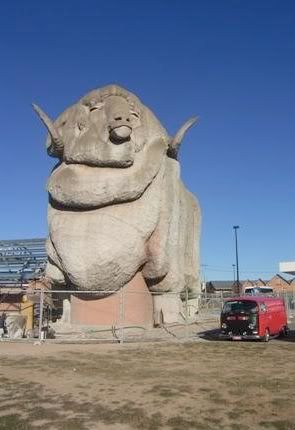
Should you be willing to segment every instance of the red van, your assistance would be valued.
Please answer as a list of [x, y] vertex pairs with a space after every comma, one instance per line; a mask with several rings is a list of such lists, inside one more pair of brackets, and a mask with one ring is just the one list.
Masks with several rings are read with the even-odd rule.
[[288, 330], [287, 321], [287, 316], [283, 299], [270, 297], [256, 296], [242, 296], [233, 298], [226, 299], [221, 314], [221, 327], [220, 337], [234, 340], [251, 339], [259, 339], [268, 342], [271, 336], [282, 335], [286, 335]]

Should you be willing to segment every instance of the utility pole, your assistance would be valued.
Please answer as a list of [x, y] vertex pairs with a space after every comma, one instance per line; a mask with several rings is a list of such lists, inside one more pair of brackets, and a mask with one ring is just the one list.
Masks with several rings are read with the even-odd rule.
[[232, 264], [233, 272], [233, 280], [232, 293], [235, 294], [236, 280], [236, 274], [235, 270], [236, 266], [235, 264]]
[[206, 279], [205, 268], [208, 266], [205, 264], [201, 264], [202, 269], [203, 268], [202, 272], [202, 276], [203, 280], [202, 282], [204, 287], [204, 291], [205, 303], [207, 300], [207, 290]]
[[240, 290], [239, 273], [239, 268], [238, 251], [238, 246], [237, 231], [239, 228], [238, 224], [237, 226], [236, 224], [235, 226], [233, 226], [235, 237], [235, 243], [236, 261], [236, 278], [237, 290], [237, 294], [240, 295]]

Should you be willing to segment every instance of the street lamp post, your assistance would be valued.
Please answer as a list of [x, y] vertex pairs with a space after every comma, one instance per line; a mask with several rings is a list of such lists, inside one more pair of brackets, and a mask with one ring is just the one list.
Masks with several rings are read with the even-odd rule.
[[240, 294], [240, 290], [239, 273], [239, 269], [238, 252], [238, 246], [237, 233], [237, 229], [239, 229], [239, 226], [237, 225], [235, 226], [233, 226], [235, 237], [235, 243], [236, 261], [236, 276], [237, 292], [239, 296]]
[[236, 270], [235, 272], [236, 268], [235, 270], [236, 265], [234, 264], [232, 264], [233, 270], [233, 275], [234, 285], [236, 280], [235, 274], [236, 276]]

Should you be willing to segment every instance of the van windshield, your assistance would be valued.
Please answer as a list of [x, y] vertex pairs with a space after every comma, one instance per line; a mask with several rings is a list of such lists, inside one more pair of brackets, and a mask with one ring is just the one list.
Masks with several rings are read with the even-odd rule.
[[238, 301], [229, 301], [225, 303], [223, 309], [222, 313], [257, 313], [258, 311], [258, 307], [256, 303], [257, 302], [245, 301], [240, 301], [236, 300]]

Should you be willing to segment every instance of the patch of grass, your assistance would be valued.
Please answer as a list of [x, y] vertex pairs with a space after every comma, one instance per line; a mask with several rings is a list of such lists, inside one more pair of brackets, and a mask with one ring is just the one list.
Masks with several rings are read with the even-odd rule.
[[262, 421], [259, 423], [263, 428], [277, 430], [295, 430], [295, 423], [287, 420], [275, 420], [271, 421]]
[[169, 385], [157, 385], [159, 384], [155, 385], [150, 389], [148, 390], [143, 394], [151, 394], [154, 396], [167, 397], [171, 397], [182, 396], [193, 393], [193, 389], [191, 386], [187, 385], [181, 385], [177, 384]]
[[247, 389], [248, 390], [261, 390], [261, 389], [273, 392], [274, 391], [282, 390], [287, 389], [292, 389], [294, 384], [292, 378], [280, 378], [272, 377], [270, 374], [261, 376], [263, 375], [258, 375], [250, 377], [250, 379], [248, 375], [239, 375], [235, 381], [235, 385], [242, 387], [243, 390]]
[[[55, 427], [53, 427], [57, 430], [87, 430], [90, 428], [86, 425], [84, 425], [82, 421], [78, 419], [67, 419], [67, 420], [62, 422], [62, 421], [55, 423]], [[42, 429], [43, 430], [43, 426]]]
[[221, 394], [219, 392], [215, 390], [211, 390], [211, 393], [207, 393], [209, 394], [209, 400], [214, 402], [216, 404], [221, 404], [225, 405], [229, 402], [227, 400], [223, 398]]
[[229, 428], [232, 430], [244, 430], [253, 429], [253, 428], [251, 425], [250, 427], [247, 425], [239, 423], [233, 423], [231, 424], [230, 424]]
[[31, 430], [31, 428], [28, 423], [27, 421], [23, 420], [16, 414], [12, 414], [8, 415], [0, 416], [0, 429], [3, 430]]
[[95, 422], [102, 422], [108, 425], [118, 423], [127, 424], [136, 429], [151, 430], [159, 430], [165, 421], [160, 413], [156, 413], [152, 416], [148, 416], [143, 408], [135, 407], [127, 405], [126, 404], [116, 408], [112, 409], [99, 404], [95, 404], [92, 409], [89, 413], [90, 420], [95, 420]]
[[229, 411], [227, 414], [230, 419], [236, 420], [243, 415], [247, 414], [251, 415], [255, 415], [256, 414], [256, 410], [247, 408], [245, 409], [240, 408], [236, 408], [232, 411]]
[[212, 388], [206, 387], [201, 387], [200, 386], [199, 391], [204, 393], [208, 393], [212, 392]]
[[289, 398], [283, 397], [279, 397], [281, 398], [275, 398], [271, 400], [271, 403], [272, 405], [281, 409], [281, 408], [288, 407], [293, 403], [291, 399]]
[[165, 389], [165, 388], [161, 390], [158, 393], [159, 396], [166, 398], [176, 397], [180, 394], [179, 393], [169, 389]]
[[179, 395], [179, 394], [178, 390], [174, 388], [169, 386], [159, 385], [154, 385], [151, 389], [146, 391], [145, 394], [152, 394], [153, 396], [168, 397], [174, 397]]
[[[217, 427], [214, 423], [214, 426], [210, 427], [211, 426], [207, 423], [188, 419], [185, 418], [180, 416], [178, 416], [168, 419], [168, 420], [166, 424], [170, 426], [172, 430], [190, 430], [194, 429], [203, 430], [208, 430], [212, 428], [212, 429]], [[217, 428], [222, 429], [220, 426]]]
[[241, 387], [238, 387], [234, 389], [230, 389], [228, 392], [228, 395], [231, 396], [241, 398], [241, 397], [243, 393], [243, 391]]
[[211, 417], [205, 417], [204, 419], [206, 422], [214, 424], [217, 427], [217, 429], [220, 423], [220, 419]]
[[205, 409], [201, 410], [201, 414], [202, 413], [205, 415], [213, 416], [217, 414], [222, 414], [224, 411], [224, 409], [220, 404], [217, 408], [216, 406], [213, 408]]

